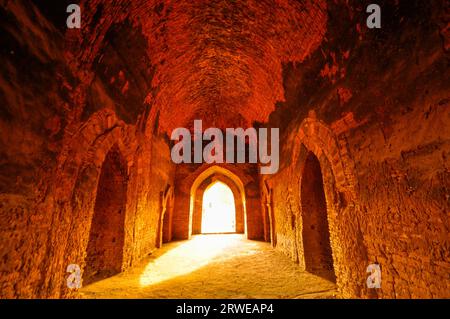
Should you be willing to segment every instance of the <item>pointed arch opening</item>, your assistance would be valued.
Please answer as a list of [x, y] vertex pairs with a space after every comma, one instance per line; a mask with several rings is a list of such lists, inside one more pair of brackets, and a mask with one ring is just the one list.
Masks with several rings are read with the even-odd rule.
[[216, 181], [209, 185], [203, 194], [202, 203], [201, 234], [222, 233], [236, 233], [236, 222], [235, 199], [232, 190], [224, 183], [220, 181]]
[[[191, 190], [189, 225], [189, 235], [212, 233], [238, 233], [247, 234], [247, 225], [245, 193], [244, 186], [239, 177], [226, 169], [218, 166], [214, 166], [207, 169], [199, 175], [193, 183]], [[218, 221], [224, 218], [222, 228]]]
[[127, 172], [125, 162], [118, 148], [115, 145], [107, 154], [101, 169], [97, 190], [93, 216], [89, 235], [83, 280], [84, 284], [88, 284], [100, 280], [118, 273], [122, 270], [124, 242], [124, 232], [125, 212], [127, 188]]
[[330, 236], [326, 201], [322, 173], [320, 163], [318, 159], [313, 152], [309, 152], [306, 158], [302, 176], [300, 189], [301, 193], [302, 217], [303, 224], [302, 231], [304, 253], [305, 265], [306, 270], [310, 272], [327, 278], [335, 282], [336, 280], [334, 269]]

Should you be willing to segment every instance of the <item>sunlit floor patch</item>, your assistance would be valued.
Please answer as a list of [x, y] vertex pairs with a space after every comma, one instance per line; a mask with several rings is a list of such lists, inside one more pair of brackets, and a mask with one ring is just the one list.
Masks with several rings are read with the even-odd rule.
[[236, 241], [240, 241], [242, 236], [238, 235], [212, 235], [208, 236], [194, 236], [192, 240], [186, 241], [174, 248], [168, 251], [161, 256], [156, 258], [148, 263], [143, 272], [140, 278], [140, 285], [146, 286], [167, 280], [172, 278], [190, 273], [205, 266], [212, 261], [228, 247], [236, 245]]
[[241, 235], [204, 235], [194, 236], [192, 240], [172, 243], [166, 245], [141, 263], [126, 272], [85, 287], [81, 289], [82, 297], [89, 298], [333, 298], [335, 294], [335, 285], [329, 281], [301, 270], [290, 258], [275, 250], [267, 243], [247, 240]]

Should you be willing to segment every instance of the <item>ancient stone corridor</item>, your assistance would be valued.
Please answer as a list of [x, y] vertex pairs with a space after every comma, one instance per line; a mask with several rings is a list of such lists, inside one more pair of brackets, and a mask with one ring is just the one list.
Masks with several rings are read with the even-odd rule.
[[[155, 298], [258, 298], [427, 299], [450, 298], [450, 1], [398, 0], [101, 0], [2, 0], [0, 4], [0, 299]], [[374, 13], [367, 9], [376, 2]]]

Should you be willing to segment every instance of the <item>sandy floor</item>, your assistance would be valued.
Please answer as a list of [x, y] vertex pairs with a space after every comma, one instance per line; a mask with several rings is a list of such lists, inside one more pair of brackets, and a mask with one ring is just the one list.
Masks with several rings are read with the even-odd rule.
[[192, 240], [171, 243], [158, 250], [140, 264], [123, 273], [87, 286], [81, 289], [81, 295], [85, 298], [334, 298], [336, 293], [334, 284], [324, 279], [300, 270], [296, 264], [283, 254], [271, 248], [270, 244], [261, 242], [245, 240], [241, 235], [203, 235], [194, 236]]

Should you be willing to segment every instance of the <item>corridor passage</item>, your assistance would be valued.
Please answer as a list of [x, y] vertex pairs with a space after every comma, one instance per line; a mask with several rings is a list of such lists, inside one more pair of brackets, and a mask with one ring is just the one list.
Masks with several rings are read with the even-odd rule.
[[231, 234], [223, 235], [196, 235], [190, 240], [174, 242], [165, 245], [138, 265], [118, 275], [81, 288], [82, 298], [241, 298], [335, 298], [335, 285], [330, 281], [303, 271], [285, 255], [272, 248], [269, 243], [246, 240], [243, 235]]
[[[351, 299], [450, 299], [450, 0], [234, 0], [81, 0], [77, 1], [17, 0], [0, 2], [2, 44], [0, 50], [0, 272], [0, 299], [138, 298], [324, 298]], [[149, 318], [157, 311], [149, 308]]]

